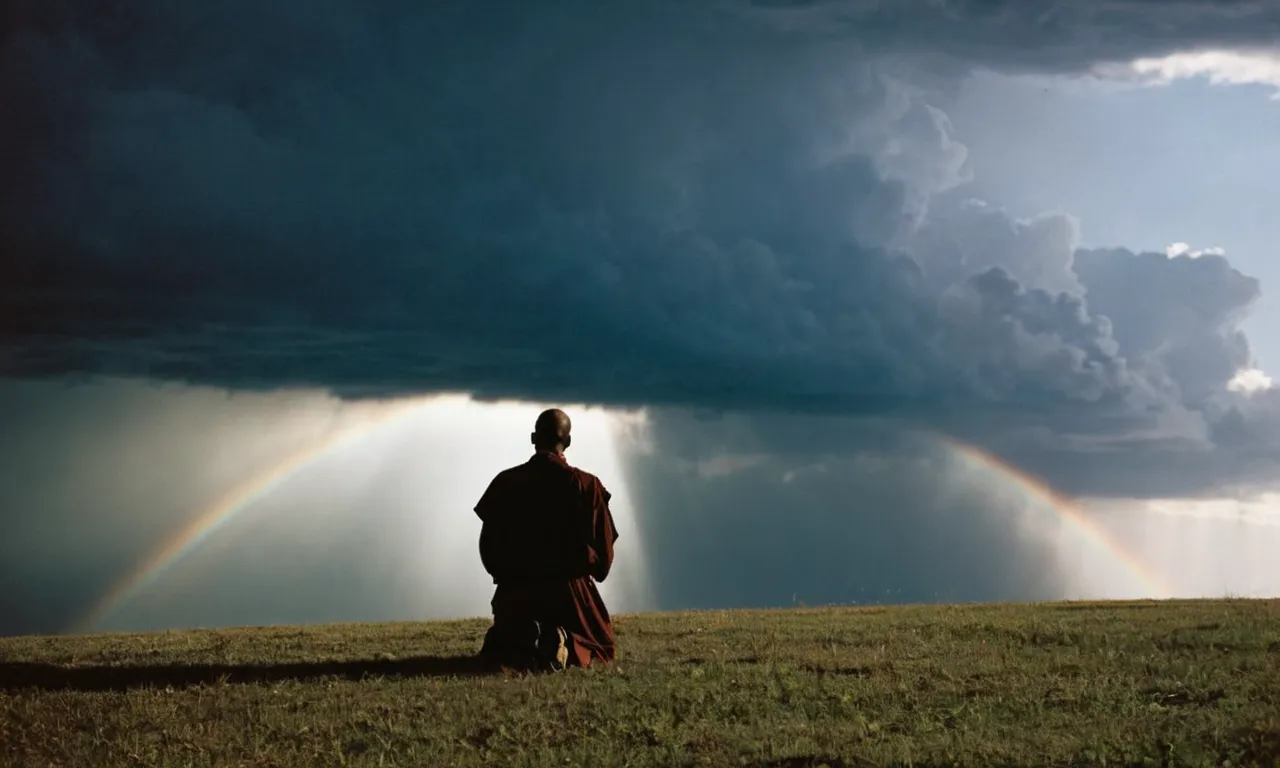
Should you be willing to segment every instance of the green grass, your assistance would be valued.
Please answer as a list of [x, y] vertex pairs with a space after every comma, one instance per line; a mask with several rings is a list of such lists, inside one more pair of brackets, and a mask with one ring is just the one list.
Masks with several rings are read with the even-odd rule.
[[660, 765], [831, 766], [896, 765], [1280, 765], [1280, 601], [1213, 601], [885, 607], [635, 615], [616, 618], [622, 656], [615, 668], [539, 676], [476, 676], [469, 660], [488, 622], [466, 621], [0, 639], [0, 766]]

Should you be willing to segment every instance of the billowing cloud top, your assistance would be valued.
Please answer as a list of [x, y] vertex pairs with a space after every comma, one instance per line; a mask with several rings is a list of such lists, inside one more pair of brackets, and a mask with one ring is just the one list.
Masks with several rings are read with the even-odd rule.
[[1277, 394], [1227, 386], [1252, 360], [1238, 324], [1260, 288], [1222, 257], [1077, 250], [1075, 221], [1060, 214], [1022, 222], [963, 194], [974, 171], [941, 106], [957, 80], [974, 67], [1069, 71], [1196, 48], [1264, 45], [1280, 32], [1280, 10], [1268, 2], [1105, 2], [552, 3], [522, 4], [233, 0], [214, 4], [53, 2], [19, 4], [2, 29], [0, 100], [13, 106], [0, 132], [7, 181], [0, 199], [6, 278], [0, 282], [0, 373], [9, 377], [114, 374], [253, 388], [314, 384], [350, 396], [447, 389], [531, 399], [831, 412], [901, 420], [984, 444], [1081, 493], [1193, 493], [1270, 476]]

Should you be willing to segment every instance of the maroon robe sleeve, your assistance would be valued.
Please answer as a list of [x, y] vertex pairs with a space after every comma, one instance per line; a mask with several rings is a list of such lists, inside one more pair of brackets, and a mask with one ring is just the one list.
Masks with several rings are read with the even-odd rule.
[[490, 484], [473, 509], [482, 522], [479, 547], [482, 564], [487, 572], [496, 579], [501, 555], [499, 551], [500, 545], [494, 520], [500, 492], [501, 476], [497, 476]]
[[586, 475], [586, 500], [590, 508], [590, 521], [591, 531], [588, 549], [588, 571], [596, 581], [603, 582], [610, 572], [614, 558], [614, 545], [618, 537], [609, 505], [611, 494], [596, 477]]

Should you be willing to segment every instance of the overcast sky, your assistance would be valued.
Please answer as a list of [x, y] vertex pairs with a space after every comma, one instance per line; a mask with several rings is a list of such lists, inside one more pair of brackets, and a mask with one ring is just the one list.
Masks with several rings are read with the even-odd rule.
[[[8, 255], [0, 292], [0, 453], [10, 471], [0, 482], [0, 632], [70, 631], [91, 616], [114, 628], [483, 614], [488, 587], [472, 558], [472, 495], [525, 450], [526, 418], [542, 404], [592, 404], [591, 437], [574, 455], [618, 491], [626, 551], [614, 597], [626, 609], [880, 600], [968, 600], [1280, 592], [1280, 570], [1255, 554], [1280, 531], [1271, 500], [1280, 479], [1280, 338], [1275, 333], [1276, 198], [1280, 8], [1260, 2], [774, 2], [440, 3], [262, 0], [183, 5], [151, 0], [108, 8], [70, 0], [16, 3], [0, 23], [0, 101], [18, 106], [0, 128], [0, 248]], [[390, 409], [395, 422], [336, 452], [320, 450], [338, 430], [372, 424]], [[519, 408], [426, 404], [440, 392], [527, 403]], [[221, 505], [242, 512], [189, 542], [181, 535]], [[176, 540], [182, 554], [161, 570], [144, 567]]]

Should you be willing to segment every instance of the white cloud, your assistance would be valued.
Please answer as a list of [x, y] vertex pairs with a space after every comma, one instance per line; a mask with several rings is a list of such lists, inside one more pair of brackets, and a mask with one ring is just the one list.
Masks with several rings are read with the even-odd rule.
[[1268, 390], [1274, 387], [1274, 381], [1264, 372], [1255, 368], [1240, 369], [1233, 378], [1228, 382], [1227, 387], [1229, 391], [1251, 394]]
[[1170, 259], [1185, 255], [1189, 258], [1198, 258], [1205, 255], [1216, 255], [1220, 256], [1225, 255], [1225, 249], [1217, 246], [1203, 249], [1193, 250], [1186, 242], [1176, 242], [1166, 247], [1165, 252]]
[[1226, 50], [1184, 51], [1163, 57], [1138, 59], [1130, 63], [1131, 72], [1150, 83], [1165, 84], [1184, 79], [1203, 78], [1216, 85], [1268, 85], [1278, 89], [1272, 98], [1280, 100], [1280, 51], [1272, 50], [1238, 51]]

